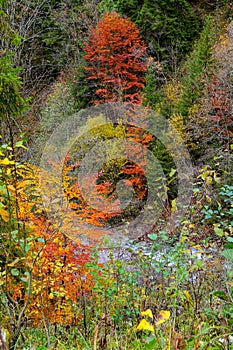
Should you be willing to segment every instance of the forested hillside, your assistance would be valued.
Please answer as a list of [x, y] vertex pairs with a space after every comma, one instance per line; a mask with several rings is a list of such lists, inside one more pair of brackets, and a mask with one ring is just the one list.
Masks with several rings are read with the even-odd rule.
[[0, 282], [0, 348], [5, 350], [82, 349], [110, 349], [114, 350], [147, 349], [175, 350], [184, 349], [233, 349], [233, 58], [233, 5], [231, 0], [83, 0], [0, 0], [1, 49], [0, 54]]

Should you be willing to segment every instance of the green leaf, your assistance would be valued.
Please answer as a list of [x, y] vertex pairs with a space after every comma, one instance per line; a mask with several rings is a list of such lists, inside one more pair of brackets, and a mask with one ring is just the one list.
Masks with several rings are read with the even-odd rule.
[[233, 258], [232, 249], [226, 249], [220, 254], [223, 256], [228, 260], [233, 263]]
[[150, 233], [152, 234], [148, 234], [148, 238], [150, 238], [152, 240], [156, 240], [158, 237], [158, 235], [154, 233]]
[[125, 274], [125, 270], [122, 266], [119, 270], [119, 272], [121, 275]]
[[25, 277], [21, 277], [20, 280], [26, 283], [28, 282], [28, 278]]
[[224, 245], [224, 249], [233, 249], [233, 243], [229, 243]]
[[149, 340], [145, 345], [145, 350], [152, 350], [156, 348], [157, 342], [157, 340], [154, 336], [151, 340], [150, 338]]
[[224, 232], [223, 229], [222, 229], [218, 227], [214, 227], [214, 231], [217, 236], [222, 237], [224, 236]]
[[199, 268], [201, 268], [203, 265], [203, 261], [199, 259], [195, 260], [195, 265]]
[[26, 149], [27, 149], [26, 145], [25, 147], [22, 140], [17, 142], [16, 141], [15, 147]]
[[15, 268], [14, 268], [10, 270], [12, 271], [11, 272], [12, 276], [19, 276], [19, 270]]
[[172, 168], [169, 174], [170, 178], [171, 177], [176, 173], [176, 169], [174, 169]]
[[27, 253], [30, 249], [30, 246], [27, 242], [26, 245], [23, 241], [23, 243], [20, 243], [20, 247]]
[[215, 291], [211, 294], [215, 296], [216, 296], [221, 299], [223, 300], [227, 300], [228, 299], [226, 294], [222, 291]]

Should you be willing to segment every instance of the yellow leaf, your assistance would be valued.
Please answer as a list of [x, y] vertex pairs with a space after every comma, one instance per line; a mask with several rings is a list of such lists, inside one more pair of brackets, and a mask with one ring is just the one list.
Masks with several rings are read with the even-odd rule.
[[195, 224], [189, 224], [189, 228], [195, 228]]
[[177, 209], [176, 203], [176, 199], [175, 199], [171, 201], [172, 209], [171, 207], [172, 212], [176, 211]]
[[0, 214], [2, 218], [5, 222], [8, 222], [9, 218], [9, 214], [5, 209], [1, 209], [0, 212]]
[[14, 267], [14, 265], [18, 263], [20, 260], [21, 259], [17, 258], [15, 260], [7, 265], [9, 267]]
[[206, 181], [207, 186], [208, 185], [212, 184], [213, 181], [211, 176], [207, 176], [205, 181]]
[[8, 185], [8, 190], [12, 192], [14, 192], [16, 190], [15, 186], [11, 185]]
[[170, 311], [165, 310], [161, 310], [159, 313], [158, 318], [158, 322], [157, 320], [156, 325], [159, 325], [167, 321], [170, 317]]
[[151, 310], [150, 309], [146, 309], [148, 310], [141, 312], [141, 315], [144, 316], [151, 317], [149, 318], [153, 319], [153, 315]]
[[3, 165], [9, 165], [12, 164], [10, 165], [14, 164], [14, 161], [11, 161], [7, 158], [2, 159], [4, 160], [0, 160], [0, 164]]
[[142, 319], [137, 327], [137, 329], [138, 331], [143, 330], [148, 330], [154, 333], [154, 328], [149, 322], [144, 319]]
[[49, 295], [49, 299], [53, 299], [54, 297], [53, 293], [50, 293]]
[[192, 299], [191, 296], [187, 290], [184, 290], [183, 293], [188, 301], [191, 302]]
[[9, 176], [11, 175], [12, 169], [11, 168], [7, 168], [7, 170], [6, 175]]

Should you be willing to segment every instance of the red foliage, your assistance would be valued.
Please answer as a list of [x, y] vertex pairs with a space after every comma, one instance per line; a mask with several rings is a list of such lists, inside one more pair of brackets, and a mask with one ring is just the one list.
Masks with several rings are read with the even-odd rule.
[[216, 77], [213, 77], [208, 87], [211, 106], [211, 112], [209, 116], [209, 120], [213, 125], [214, 130], [216, 130], [221, 137], [229, 142], [233, 142], [233, 124], [232, 109], [231, 90], [226, 82], [222, 81]]
[[45, 242], [43, 248], [41, 244], [34, 245], [34, 252], [39, 252], [39, 258], [33, 269], [33, 284], [31, 300], [27, 310], [27, 314], [31, 321], [36, 325], [40, 323], [67, 324], [77, 323], [81, 316], [76, 314], [76, 309], [84, 289], [86, 294], [91, 290], [91, 278], [84, 266], [88, 259], [88, 251], [65, 236], [58, 232], [53, 233], [45, 232], [44, 237]]
[[92, 82], [95, 88], [95, 93], [99, 99], [92, 101], [96, 104], [107, 102], [125, 102], [140, 103], [140, 92], [145, 83], [144, 75], [146, 67], [142, 60], [145, 53], [146, 47], [140, 37], [139, 31], [133, 23], [129, 19], [121, 17], [115, 12], [105, 14], [103, 19], [99, 21], [97, 27], [91, 29], [89, 40], [85, 47], [86, 54], [85, 57], [87, 64], [85, 68], [88, 74], [88, 80]]
[[[17, 182], [18, 196], [18, 203], [19, 209], [18, 214], [19, 220], [23, 223], [25, 232], [25, 239], [24, 258], [22, 259], [16, 259], [15, 267], [19, 269], [23, 279], [19, 280], [20, 275], [15, 278], [11, 277], [8, 288], [12, 298], [18, 302], [27, 301], [28, 295], [28, 287], [29, 275], [28, 271], [31, 271], [32, 275], [31, 293], [28, 306], [26, 312], [26, 316], [31, 323], [36, 325], [63, 324], [67, 325], [82, 322], [82, 317], [81, 302], [84, 294], [88, 296], [91, 292], [92, 284], [92, 277], [85, 266], [90, 259], [90, 249], [84, 247], [79, 243], [73, 241], [61, 232], [56, 224], [52, 224], [46, 217], [39, 193], [38, 187], [37, 168], [32, 166], [23, 166], [18, 169], [21, 180]], [[25, 264], [23, 266], [19, 265], [21, 261]], [[28, 274], [23, 274], [24, 270]]]

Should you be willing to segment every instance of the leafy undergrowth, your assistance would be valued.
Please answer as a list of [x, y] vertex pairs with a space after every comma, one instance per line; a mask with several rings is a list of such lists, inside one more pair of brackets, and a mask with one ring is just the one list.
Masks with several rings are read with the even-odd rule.
[[[151, 234], [152, 242], [150, 249], [150, 254], [146, 254], [141, 244], [129, 252], [130, 259], [120, 259], [108, 249], [108, 261], [102, 266], [98, 261], [98, 247], [92, 252], [93, 260], [86, 264], [87, 273], [93, 276], [94, 282], [92, 293], [87, 298], [84, 293], [81, 302], [77, 301], [76, 308], [79, 318], [76, 324], [69, 325], [49, 324], [49, 340], [45, 335], [42, 325], [36, 328], [29, 327], [23, 332], [25, 340], [23, 349], [162, 349], [233, 349], [233, 287], [232, 260], [233, 239], [229, 238], [224, 250], [219, 253], [216, 249], [194, 244], [183, 230], [180, 240], [172, 246], [162, 247], [157, 235]], [[168, 239], [162, 231], [161, 236], [161, 243]]]

